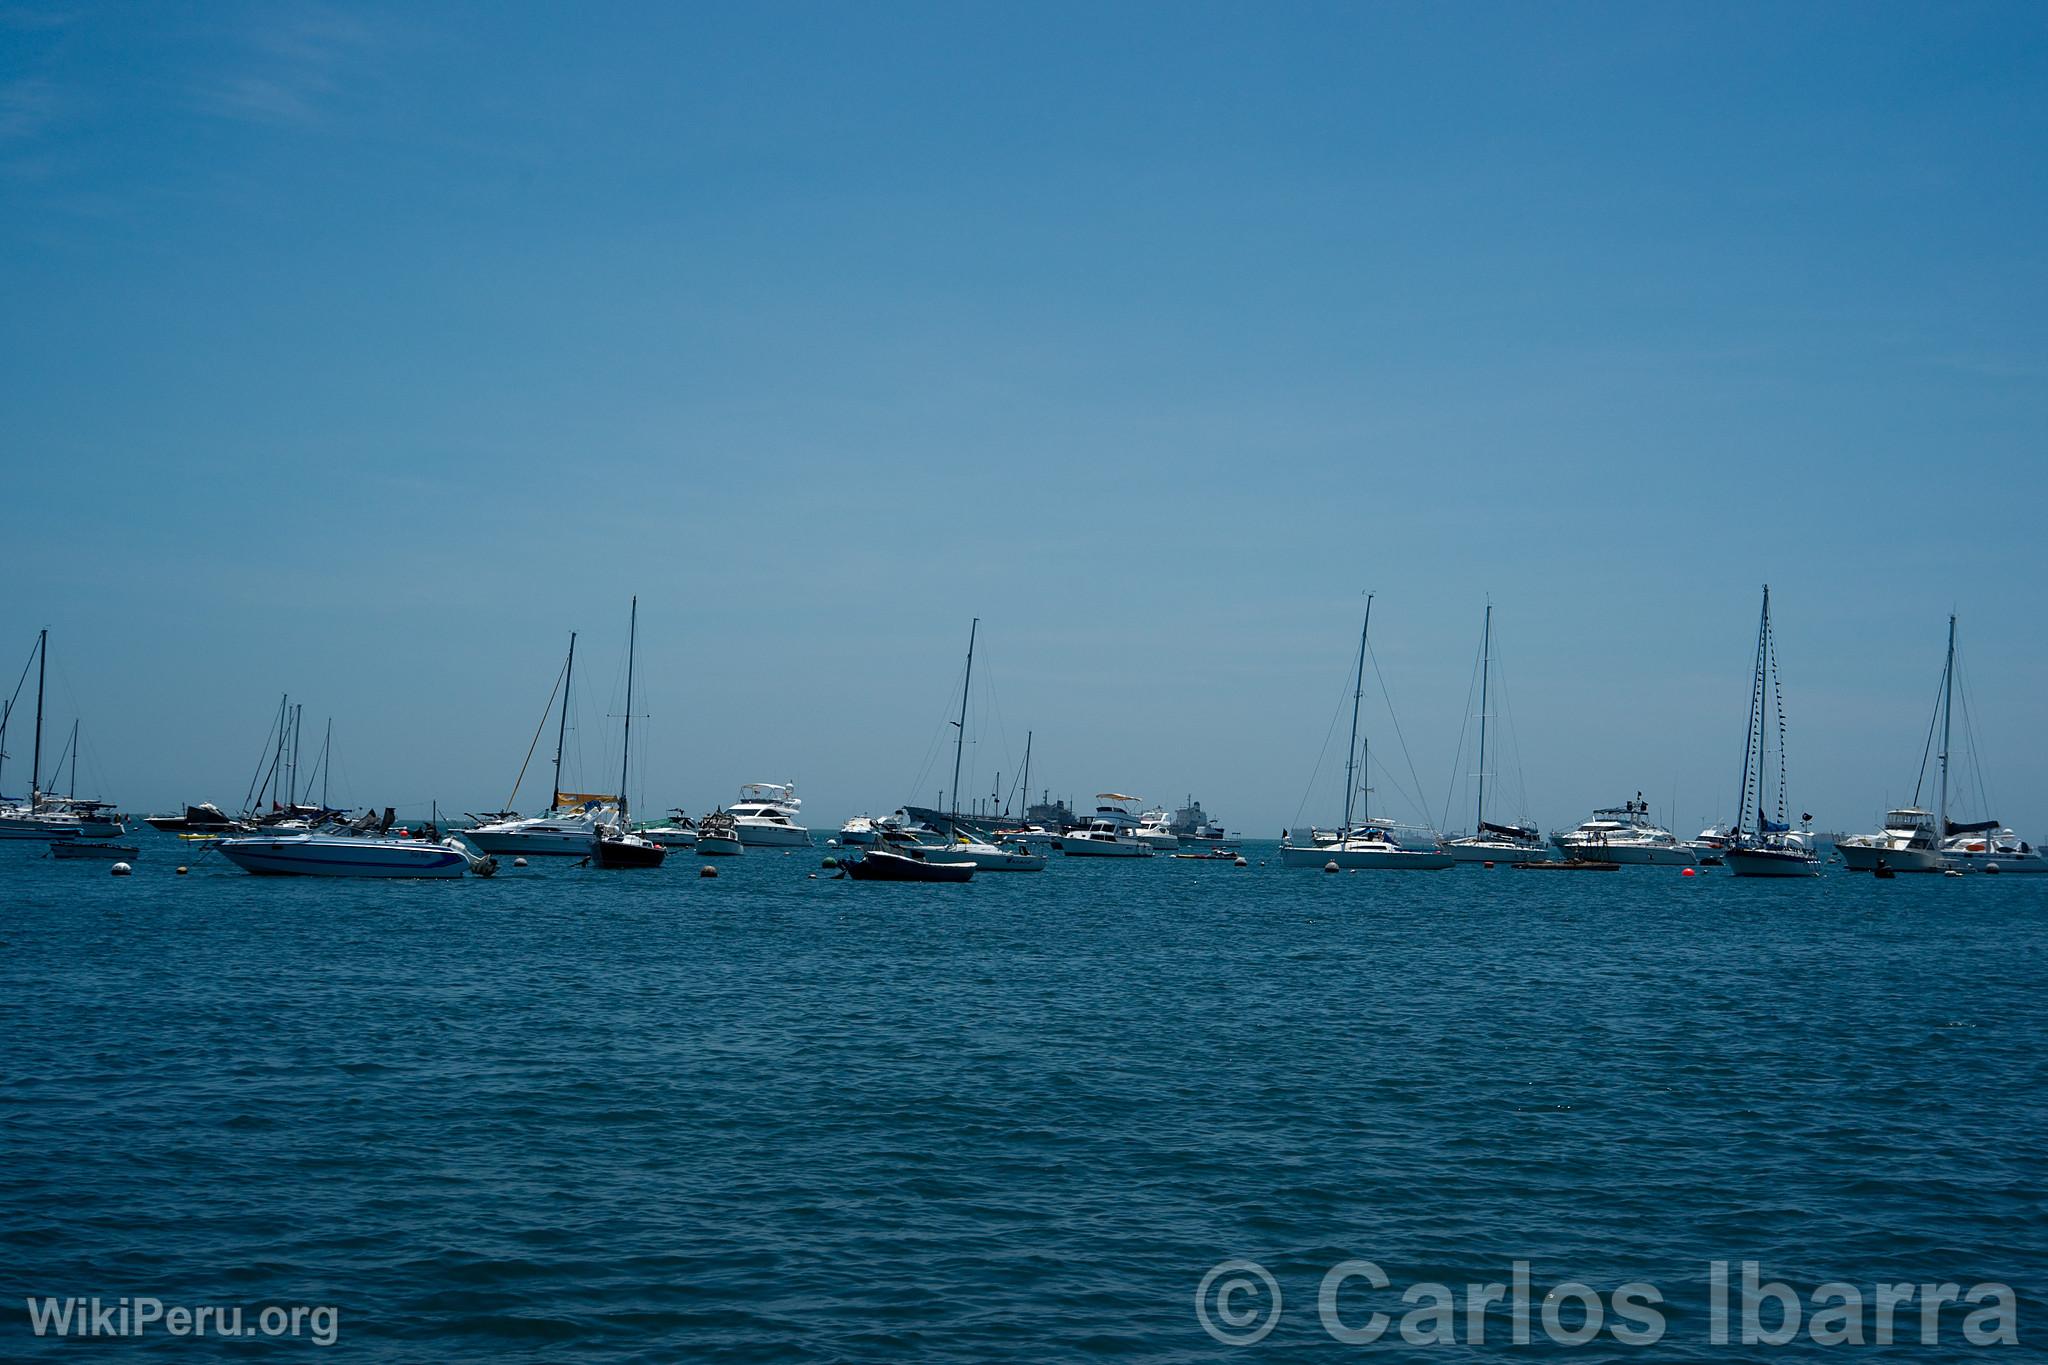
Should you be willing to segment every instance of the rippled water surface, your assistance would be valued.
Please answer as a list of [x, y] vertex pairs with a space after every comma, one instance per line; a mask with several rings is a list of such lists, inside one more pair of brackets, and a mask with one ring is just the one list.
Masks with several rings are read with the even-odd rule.
[[[151, 1294], [171, 1304], [335, 1304], [343, 1353], [368, 1359], [1020, 1360], [1233, 1358], [1197, 1322], [1196, 1284], [1226, 1257], [1259, 1261], [1285, 1301], [1260, 1358], [1340, 1357], [1315, 1308], [1323, 1272], [1349, 1257], [1378, 1262], [1394, 1291], [1346, 1290], [1340, 1315], [1356, 1324], [1414, 1281], [1501, 1281], [1525, 1258], [1537, 1284], [1650, 1282], [1666, 1295], [1667, 1338], [1647, 1359], [1740, 1358], [1708, 1342], [1708, 1262], [1751, 1258], [1786, 1283], [2002, 1280], [2018, 1288], [2022, 1355], [2042, 1342], [2048, 1213], [2048, 877], [1751, 882], [1651, 868], [1588, 876], [1488, 870], [1330, 876], [1261, 862], [1072, 861], [958, 888], [857, 885], [818, 869], [821, 851], [630, 874], [536, 866], [488, 880], [410, 884], [255, 879], [147, 831], [134, 878], [0, 848], [0, 1080], [4, 1080], [0, 1358], [57, 1351], [29, 1334], [22, 1296]], [[141, 1349], [242, 1359], [263, 1345], [155, 1338]], [[1895, 1358], [1968, 1358], [1957, 1313], [1934, 1349], [1916, 1343]], [[1520, 1355], [1566, 1355], [1538, 1332]]]

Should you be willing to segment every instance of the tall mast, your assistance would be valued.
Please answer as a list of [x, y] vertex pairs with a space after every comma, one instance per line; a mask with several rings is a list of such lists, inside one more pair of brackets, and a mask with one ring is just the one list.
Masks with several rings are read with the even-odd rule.
[[554, 760], [554, 781], [549, 810], [555, 810], [559, 805], [561, 768], [565, 743], [567, 715], [570, 702], [570, 688], [573, 682], [573, 662], [576, 639], [576, 633], [572, 631], [565, 669], [557, 748]]
[[331, 771], [331, 740], [332, 722], [330, 717], [327, 722], [321, 760], [322, 789], [321, 804], [323, 811], [328, 809], [328, 790]]
[[1360, 704], [1362, 699], [1362, 682], [1373, 594], [1367, 593], [1368, 598], [1357, 661], [1351, 729], [1347, 750], [1346, 789], [1342, 838], [1348, 838], [1351, 830], [1356, 788], [1356, 769], [1358, 753], [1358, 724]]
[[72, 735], [70, 740], [71, 758], [71, 777], [67, 794], [74, 798], [78, 795], [77, 784], [78, 742], [80, 721], [75, 716]]
[[629, 767], [634, 662], [637, 628], [637, 594], [632, 598], [629, 622], [629, 656], [626, 695], [626, 710], [622, 748], [622, 768], [619, 798], [620, 824], [622, 829], [626, 827], [629, 813], [627, 790]]
[[39, 633], [38, 654], [38, 681], [37, 706], [30, 800], [30, 809], [34, 809], [39, 801], [40, 767], [47, 647], [47, 627]]
[[288, 806], [295, 807], [297, 794], [297, 779], [299, 772], [300, 737], [302, 729], [303, 703], [296, 705], [292, 715], [292, 730]]
[[1483, 833], [1484, 815], [1484, 789], [1486, 774], [1486, 747], [1490, 669], [1490, 632], [1491, 604], [1487, 601], [1483, 634], [1482, 688], [1479, 737], [1479, 770], [1477, 774], [1477, 800], [1474, 833], [1475, 837]]
[[1027, 744], [1024, 760], [1023, 772], [1020, 788], [1024, 810], [1020, 812], [1020, 819], [1025, 819], [1028, 825], [1029, 795], [1029, 770], [1032, 742], [1032, 732], [1027, 729]]
[[1949, 621], [1949, 631], [1943, 683], [1943, 703], [1942, 744], [1940, 753], [1939, 804], [1936, 844], [1937, 851], [1948, 835], [1948, 786], [1956, 617], [1952, 612]]
[[1744, 828], [1747, 818], [1753, 775], [1758, 786], [1756, 804], [1759, 838], [1762, 834], [1763, 802], [1761, 787], [1763, 780], [1762, 734], [1766, 718], [1762, 715], [1765, 693], [1765, 645], [1768, 626], [1769, 588], [1764, 585], [1756, 657], [1745, 737], [1745, 753], [1737, 825], [1738, 833]]
[[957, 839], [957, 822], [960, 775], [964, 748], [964, 728], [971, 685], [972, 665], [975, 641], [978, 631], [978, 618], [973, 618], [970, 630], [970, 642], [968, 647], [959, 718], [956, 724], [956, 753], [952, 787], [954, 808], [949, 819], [949, 835]]

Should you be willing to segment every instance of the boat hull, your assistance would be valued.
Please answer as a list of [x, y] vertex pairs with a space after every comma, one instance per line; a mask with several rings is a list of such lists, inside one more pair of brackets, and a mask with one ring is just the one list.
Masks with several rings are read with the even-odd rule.
[[1279, 850], [1283, 865], [1293, 867], [1325, 867], [1334, 862], [1341, 869], [1426, 871], [1448, 869], [1457, 863], [1450, 853], [1430, 850], [1393, 848], [1371, 849], [1324, 847], [1283, 847]]
[[1635, 845], [1619, 843], [1562, 845], [1568, 857], [1588, 861], [1601, 861], [1624, 865], [1649, 866], [1696, 866], [1699, 860], [1695, 851], [1682, 845]]
[[1728, 848], [1722, 855], [1731, 874], [1740, 877], [1812, 877], [1821, 875], [1822, 865], [1818, 857], [1808, 852], [1773, 849], [1748, 849]]
[[1060, 840], [1062, 855], [1069, 857], [1150, 857], [1154, 851], [1148, 846], [1134, 840], [1099, 838], [1086, 838], [1079, 834], [1068, 834]]
[[638, 838], [621, 840], [601, 838], [594, 843], [594, 862], [597, 867], [608, 870], [654, 868], [662, 866], [668, 851], [663, 845]]
[[589, 857], [596, 838], [594, 830], [561, 829], [544, 831], [493, 831], [471, 830], [458, 831], [461, 838], [483, 852], [496, 855], [535, 857]]
[[1905, 847], [1889, 848], [1878, 845], [1860, 845], [1845, 842], [1836, 846], [1848, 871], [1874, 872], [1880, 859], [1893, 872], [1935, 873], [1941, 870], [1941, 857], [1933, 849]]
[[846, 864], [845, 871], [854, 880], [938, 883], [964, 883], [971, 880], [977, 870], [972, 863], [941, 863], [875, 849]]
[[1500, 842], [1469, 842], [1450, 840], [1444, 846], [1456, 863], [1536, 861], [1546, 860], [1549, 855], [1548, 848], [1541, 844], [1515, 844]]
[[38, 816], [0, 816], [0, 839], [17, 839], [47, 841], [58, 839], [109, 839], [126, 832], [124, 825], [118, 822], [99, 820], [82, 820], [76, 817]]
[[722, 835], [707, 835], [700, 832], [698, 840], [694, 848], [695, 853], [705, 856], [738, 856], [744, 854], [745, 846], [738, 838]]
[[439, 844], [408, 844], [384, 841], [352, 841], [309, 839], [304, 835], [275, 838], [221, 839], [213, 844], [225, 857], [252, 874], [365, 878], [451, 878], [467, 875], [471, 860], [459, 850]]
[[1989, 873], [1995, 868], [1998, 875], [2048, 872], [2048, 861], [2037, 850], [2026, 853], [2006, 852], [1963, 852], [1949, 851], [1942, 856], [1946, 869], [1969, 873]]
[[797, 848], [810, 846], [809, 830], [805, 828], [768, 822], [753, 824], [741, 819], [737, 824], [738, 840], [747, 847]]

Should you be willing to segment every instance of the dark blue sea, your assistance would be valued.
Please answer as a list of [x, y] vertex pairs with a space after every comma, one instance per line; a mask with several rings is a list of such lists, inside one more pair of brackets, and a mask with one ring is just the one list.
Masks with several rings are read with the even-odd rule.
[[[2048, 1308], [2048, 876], [1759, 882], [1649, 868], [1594, 875], [1481, 870], [1328, 875], [1282, 868], [1254, 843], [1249, 864], [1076, 860], [950, 889], [838, 881], [811, 851], [627, 874], [542, 865], [454, 883], [261, 880], [147, 830], [134, 877], [0, 847], [0, 1360], [58, 1355], [67, 1343], [33, 1333], [29, 1298], [247, 1308], [327, 1307], [332, 1339], [171, 1335], [160, 1318], [122, 1347], [179, 1359], [274, 1359], [278, 1350], [395, 1361], [1331, 1360], [1380, 1351], [1427, 1358], [1756, 1359], [1742, 1343], [1741, 1263], [1794, 1295], [1800, 1323], [1780, 1356], [1838, 1355], [1811, 1335], [1818, 1287], [1839, 1281], [1861, 1293], [1860, 1332], [1875, 1339], [1877, 1286], [1907, 1284], [1884, 1359], [1973, 1360], [1961, 1306], [1936, 1304], [1927, 1341], [1918, 1286], [2009, 1286], [2019, 1344], [1994, 1358], [2041, 1358]], [[1653, 1346], [1624, 1345], [1613, 1297], [1626, 1284], [1652, 1286], [1664, 1327]], [[1490, 1305], [1471, 1287], [1510, 1282], [1527, 1262], [1527, 1345], [1514, 1343], [1514, 1297]], [[1713, 1262], [1728, 1263], [1727, 1345], [1714, 1341]]]

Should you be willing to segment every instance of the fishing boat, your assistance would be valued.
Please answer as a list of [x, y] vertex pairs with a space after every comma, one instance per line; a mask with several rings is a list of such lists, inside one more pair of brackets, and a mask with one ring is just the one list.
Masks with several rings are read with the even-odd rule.
[[793, 783], [750, 783], [742, 785], [739, 798], [729, 812], [741, 843], [751, 847], [793, 848], [810, 846], [810, 832], [796, 822], [801, 804]]
[[[77, 798], [78, 724], [74, 721], [68, 751], [72, 763], [71, 795], [56, 795], [42, 790], [42, 751], [48, 630], [41, 630], [32, 651], [38, 678], [31, 778], [28, 797], [10, 806], [0, 807], [0, 839], [68, 840], [77, 839], [109, 839], [126, 832], [125, 819], [110, 802]], [[5, 716], [0, 716], [0, 759], [4, 759], [6, 719], [11, 717], [11, 704]], [[64, 757], [61, 753], [52, 771], [52, 781], [61, 780]]]
[[1887, 872], [1935, 873], [1942, 870], [1942, 855], [1936, 815], [1915, 805], [1886, 811], [1878, 832], [1846, 837], [1837, 841], [1836, 847], [1847, 870], [1873, 872], [1882, 864]]
[[260, 833], [220, 838], [211, 845], [230, 861], [252, 874], [368, 878], [452, 878], [472, 874], [487, 877], [496, 871], [496, 859], [486, 854], [475, 854], [454, 836], [434, 842], [371, 832], [365, 819], [351, 826], [296, 833]]
[[[1743, 877], [1807, 877], [1820, 875], [1822, 864], [1812, 847], [1811, 816], [1804, 817], [1805, 828], [1794, 831], [1787, 815], [1786, 723], [1770, 613], [1770, 588], [1764, 585], [1753, 675], [1750, 690], [1740, 804], [1734, 833], [1722, 853], [1730, 874]], [[1769, 771], [1773, 733], [1777, 736], [1775, 785]], [[1775, 795], [1776, 818], [1764, 809]]]
[[1443, 840], [1443, 846], [1457, 862], [1483, 864], [1487, 862], [1540, 859], [1548, 855], [1539, 832], [1534, 826], [1491, 822], [1486, 819], [1488, 732], [1492, 664], [1491, 625], [1492, 607], [1487, 602], [1482, 637], [1478, 747], [1478, 771], [1475, 776], [1476, 792], [1474, 834]]
[[[504, 856], [590, 858], [600, 827], [618, 822], [620, 797], [599, 793], [565, 792], [561, 787], [567, 721], [570, 713], [577, 634], [572, 631], [563, 668], [540, 721], [541, 728], [559, 703], [557, 746], [553, 758], [554, 775], [549, 806], [541, 816], [525, 817], [502, 812], [459, 832], [462, 838], [482, 852]], [[516, 810], [518, 791], [527, 769], [524, 762], [505, 807]]]
[[1622, 807], [1597, 808], [1588, 819], [1571, 831], [1553, 834], [1550, 841], [1570, 859], [1633, 865], [1696, 866], [1699, 858], [1695, 850], [1649, 819], [1649, 806], [1639, 791], [1633, 801], [1626, 801]]
[[733, 817], [721, 809], [700, 818], [697, 824], [698, 839], [693, 849], [696, 853], [706, 856], [738, 856], [744, 853], [745, 847], [734, 825]]
[[866, 815], [852, 818], [843, 823], [837, 836], [841, 845], [850, 847], [873, 846], [878, 842], [877, 819]]
[[1343, 822], [1334, 832], [1311, 827], [1304, 835], [1290, 828], [1283, 840], [1279, 852], [1283, 866], [1375, 870], [1440, 870], [1454, 866], [1455, 859], [1432, 839], [1429, 847], [1410, 847], [1402, 840], [1392, 821], [1370, 818], [1355, 810], [1360, 783], [1359, 715], [1363, 691], [1363, 671], [1368, 645], [1372, 597], [1368, 595], [1357, 658], [1350, 735], [1347, 745]]
[[664, 863], [668, 850], [662, 845], [630, 831], [628, 825], [629, 817], [628, 786], [630, 771], [630, 741], [637, 632], [637, 595], [631, 601], [629, 621], [629, 645], [621, 760], [620, 790], [616, 821], [599, 825], [593, 852], [595, 867], [609, 870], [658, 868]]

